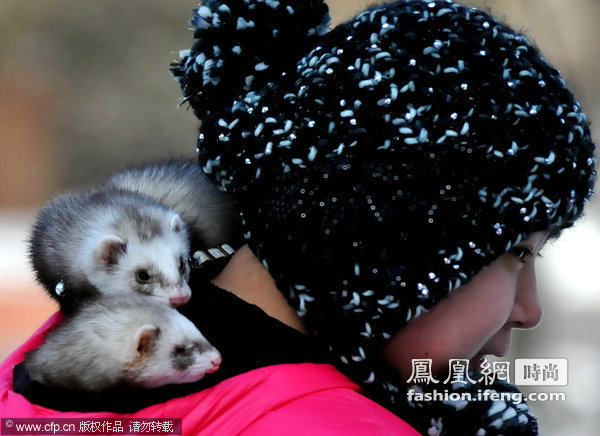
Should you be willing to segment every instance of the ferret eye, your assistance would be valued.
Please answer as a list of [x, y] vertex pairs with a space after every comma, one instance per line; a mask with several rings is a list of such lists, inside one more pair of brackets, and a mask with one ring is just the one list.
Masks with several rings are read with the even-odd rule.
[[173, 352], [177, 355], [185, 354], [187, 351], [187, 347], [184, 345], [177, 345], [179, 346], [175, 346]]
[[180, 257], [179, 262], [179, 269], [180, 273], [184, 273], [186, 269], [186, 260], [182, 257]]
[[136, 280], [140, 283], [147, 283], [150, 279], [150, 275], [147, 270], [138, 270], [136, 273]]

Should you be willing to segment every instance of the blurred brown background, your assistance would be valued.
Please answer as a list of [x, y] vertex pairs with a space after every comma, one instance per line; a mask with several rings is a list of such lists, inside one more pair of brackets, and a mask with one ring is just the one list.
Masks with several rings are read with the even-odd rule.
[[[0, 278], [0, 359], [4, 359], [57, 308], [35, 283], [26, 258], [26, 237], [37, 210], [51, 196], [63, 191], [83, 188], [124, 164], [162, 156], [194, 154], [197, 123], [190, 111], [179, 107], [180, 91], [168, 72], [169, 62], [177, 57], [178, 50], [189, 48], [193, 34], [187, 29], [191, 9], [197, 6], [195, 1], [139, 0], [41, 0], [34, 2], [1, 0], [0, 9]], [[600, 427], [600, 408], [595, 394], [600, 382], [600, 283], [598, 279], [600, 240], [600, 199], [591, 202], [586, 219], [545, 252], [539, 266], [540, 291], [545, 307], [545, 320], [537, 330], [515, 334], [512, 354], [500, 360], [540, 357], [569, 359], [569, 386], [546, 390], [567, 393], [567, 401], [530, 404], [540, 418], [543, 435], [595, 435]], [[600, 66], [600, 0], [492, 0], [465, 2], [489, 10], [534, 40], [548, 59], [560, 69], [592, 121], [595, 140], [600, 141], [600, 82], [597, 72]], [[334, 24], [373, 3], [361, 0], [329, 0]]]

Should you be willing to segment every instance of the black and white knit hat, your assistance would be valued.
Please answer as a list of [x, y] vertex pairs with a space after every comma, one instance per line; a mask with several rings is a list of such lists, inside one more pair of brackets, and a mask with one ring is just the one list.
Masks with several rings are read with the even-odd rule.
[[483, 12], [448, 1], [404, 0], [368, 10], [330, 31], [327, 5], [318, 0], [206, 0], [192, 19], [197, 41], [171, 68], [186, 98], [202, 122], [198, 145], [202, 167], [223, 188], [232, 193], [243, 217], [249, 246], [269, 269], [278, 286], [305, 321], [307, 327], [330, 345], [343, 368], [357, 379], [379, 385], [393, 393], [399, 385], [384, 380], [373, 363], [378, 346], [412, 318], [431, 307], [534, 231], [569, 227], [580, 216], [595, 180], [593, 146], [585, 115], [558, 73], [525, 38]]

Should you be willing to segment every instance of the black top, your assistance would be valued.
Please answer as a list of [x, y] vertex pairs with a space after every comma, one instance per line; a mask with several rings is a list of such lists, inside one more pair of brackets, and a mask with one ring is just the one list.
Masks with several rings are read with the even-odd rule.
[[193, 296], [186, 305], [179, 308], [180, 312], [191, 320], [208, 340], [220, 351], [223, 361], [219, 370], [194, 383], [166, 386], [153, 389], [144, 389], [122, 386], [96, 394], [76, 392], [61, 388], [49, 387], [30, 379], [27, 371], [22, 363], [15, 366], [13, 374], [13, 390], [25, 396], [30, 402], [60, 411], [110, 411], [120, 413], [131, 413], [148, 406], [192, 393], [215, 385], [221, 381], [250, 370], [274, 364], [311, 362], [318, 363], [330, 362], [328, 355], [313, 337], [307, 336], [271, 317], [258, 307], [244, 301], [207, 281], [204, 275], [193, 270], [190, 281]]

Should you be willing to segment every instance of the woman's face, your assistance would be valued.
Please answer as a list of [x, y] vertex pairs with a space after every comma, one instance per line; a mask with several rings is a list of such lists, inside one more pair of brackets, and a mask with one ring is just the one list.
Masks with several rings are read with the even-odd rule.
[[406, 379], [410, 376], [412, 359], [432, 358], [432, 370], [434, 374], [447, 372], [449, 359], [468, 359], [476, 364], [482, 356], [489, 354], [503, 356], [509, 348], [512, 328], [532, 328], [538, 325], [542, 316], [542, 310], [537, 292], [535, 270], [535, 259], [548, 238], [549, 232], [537, 232], [492, 263], [473, 277], [470, 282], [454, 290], [449, 297], [439, 303], [429, 311], [412, 320], [407, 326], [398, 332], [387, 342], [382, 351], [384, 358], [400, 371], [401, 375]]

